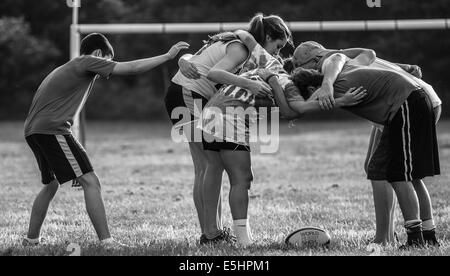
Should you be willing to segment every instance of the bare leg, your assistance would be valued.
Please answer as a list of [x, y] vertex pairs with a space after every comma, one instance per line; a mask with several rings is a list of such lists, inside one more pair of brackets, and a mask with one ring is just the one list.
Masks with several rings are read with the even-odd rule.
[[194, 203], [197, 211], [201, 232], [204, 233], [205, 231], [204, 213], [203, 190], [203, 181], [206, 169], [206, 156], [204, 155], [203, 148], [201, 143], [190, 142], [189, 145], [194, 165], [195, 172], [194, 187], [193, 191]]
[[222, 227], [221, 206], [222, 208], [222, 180], [224, 169], [219, 153], [214, 151], [204, 151], [207, 158], [207, 163], [205, 175], [203, 182], [203, 194], [204, 196], [203, 201], [205, 205], [204, 216], [205, 227], [204, 232], [208, 239], [215, 238], [219, 234]]
[[30, 239], [36, 239], [40, 237], [40, 231], [47, 214], [48, 208], [50, 204], [58, 190], [60, 184], [55, 180], [49, 184], [44, 186], [36, 198], [33, 205], [31, 215], [28, 233], [27, 237]]
[[101, 192], [101, 186], [98, 178], [94, 172], [84, 175], [76, 180], [83, 186], [87, 211], [98, 237], [102, 241], [111, 238], [107, 222], [106, 214]]
[[420, 220], [419, 211], [419, 201], [416, 193], [413, 186], [410, 182], [392, 182], [392, 186], [394, 189], [398, 199], [401, 211], [402, 211], [403, 217], [405, 221]]
[[386, 181], [372, 181], [373, 193], [375, 210], [376, 220], [376, 234], [375, 238], [373, 242], [380, 244], [387, 244], [393, 241], [394, 237], [394, 223], [392, 214], [395, 208], [395, 197], [394, 192], [391, 185]]
[[245, 151], [231, 151], [225, 150], [220, 152], [224, 166], [230, 179], [231, 186], [230, 197], [230, 208], [234, 220], [247, 219], [249, 199], [248, 192], [250, 188], [253, 177], [252, 173], [250, 153]]
[[433, 210], [430, 196], [426, 187], [424, 183], [421, 179], [417, 180], [413, 180], [412, 182], [415, 190], [417, 194], [420, 205], [420, 217], [422, 221], [426, 221], [432, 219], [433, 219]]

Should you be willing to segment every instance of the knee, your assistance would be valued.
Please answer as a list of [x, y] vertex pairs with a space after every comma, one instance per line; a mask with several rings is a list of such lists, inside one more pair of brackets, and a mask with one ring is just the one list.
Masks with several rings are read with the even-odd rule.
[[233, 187], [241, 187], [241, 188], [249, 190], [251, 187], [251, 183], [253, 182], [254, 178], [253, 172], [250, 170], [237, 170], [232, 173], [230, 177]]
[[95, 173], [89, 173], [85, 175], [84, 175], [77, 179], [77, 180], [81, 185], [84, 188], [94, 188], [101, 189], [100, 181]]
[[56, 180], [53, 181], [47, 185], [46, 186], [47, 191], [54, 196], [58, 190], [60, 185], [58, 181]]

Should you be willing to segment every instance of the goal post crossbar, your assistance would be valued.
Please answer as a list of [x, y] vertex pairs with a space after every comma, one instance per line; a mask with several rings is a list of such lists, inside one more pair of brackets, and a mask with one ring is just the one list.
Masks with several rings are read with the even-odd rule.
[[[78, 24], [78, 8], [74, 5], [73, 14], [73, 21], [71, 26], [70, 45], [71, 60], [79, 55], [80, 41], [80, 35], [96, 32], [108, 34], [141, 34], [148, 33], [160, 34], [183, 33], [215, 33], [225, 31], [230, 31], [240, 29], [246, 29], [249, 24], [245, 22], [215, 23], [163, 23], [141, 24]], [[307, 21], [287, 22], [288, 27], [294, 32], [358, 31], [384, 31], [407, 30], [446, 30], [450, 29], [450, 18], [444, 18], [442, 19], [422, 19], [400, 20], [370, 20], [348, 21]], [[76, 118], [73, 128], [74, 134], [84, 146], [86, 141], [85, 132], [85, 117], [84, 112]]]

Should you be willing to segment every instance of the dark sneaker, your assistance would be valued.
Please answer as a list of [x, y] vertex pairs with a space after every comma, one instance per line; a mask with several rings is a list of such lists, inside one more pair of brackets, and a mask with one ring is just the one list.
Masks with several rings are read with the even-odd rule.
[[208, 239], [205, 234], [202, 234], [200, 238], [200, 245], [206, 244], [208, 241]]
[[435, 230], [431, 230], [429, 231], [423, 231], [423, 235], [424, 241], [427, 246], [436, 247], [440, 247], [440, 244], [436, 237], [436, 233]]
[[200, 244], [203, 245], [212, 245], [220, 243], [225, 243], [232, 244], [236, 243], [237, 240], [235, 236], [231, 234], [231, 229], [227, 228], [225, 228], [219, 232], [221, 233], [216, 237], [212, 239], [208, 239], [204, 234], [200, 239]]

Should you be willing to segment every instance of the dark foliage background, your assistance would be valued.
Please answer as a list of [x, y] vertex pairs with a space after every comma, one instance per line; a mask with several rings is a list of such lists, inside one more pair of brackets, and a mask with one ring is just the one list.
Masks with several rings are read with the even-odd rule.
[[[257, 12], [280, 15], [287, 21], [390, 19], [411, 19], [450, 18], [450, 5], [448, 0], [382, 0], [382, 8], [368, 8], [365, 0], [283, 0], [279, 1], [259, 0], [83, 0], [80, 15], [80, 23], [135, 23], [192, 22], [218, 22], [247, 21]], [[66, 62], [69, 57], [69, 29], [71, 21], [71, 11], [66, 5], [66, 0], [1, 0], [0, 5], [0, 89], [0, 120], [24, 119], [35, 91], [44, 77], [55, 67]], [[422, 67], [425, 80], [433, 85], [444, 101], [444, 115], [448, 115], [450, 79], [448, 71], [450, 67], [450, 30], [422, 31], [339, 32], [303, 32], [294, 34], [295, 44], [308, 40], [317, 40], [329, 48], [366, 47], [375, 49], [380, 57], [396, 62], [417, 64]], [[99, 81], [87, 106], [87, 116], [91, 119], [138, 119], [147, 120], [165, 118], [162, 99], [168, 82], [177, 69], [175, 60], [142, 76], [117, 77], [107, 81]], [[122, 61], [161, 54], [168, 50], [172, 44], [180, 40], [188, 41], [192, 46], [192, 53], [201, 46], [201, 41], [206, 38], [206, 34], [153, 35], [110, 35], [109, 37], [116, 49], [116, 59]], [[289, 55], [294, 50], [288, 46], [282, 54]]]

